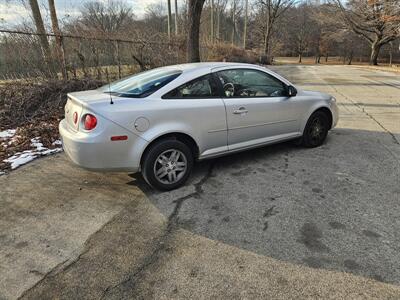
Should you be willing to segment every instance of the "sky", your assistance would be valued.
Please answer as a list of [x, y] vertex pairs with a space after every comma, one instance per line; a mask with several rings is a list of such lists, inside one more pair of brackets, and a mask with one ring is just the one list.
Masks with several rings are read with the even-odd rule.
[[[29, 0], [0, 0], [0, 28], [9, 28], [23, 22], [28, 22], [32, 19], [29, 10]], [[74, 17], [79, 16], [79, 10], [83, 3], [89, 2], [92, 0], [55, 0], [56, 7], [60, 23]], [[132, 10], [136, 17], [140, 18], [144, 15], [146, 8], [149, 4], [159, 3], [164, 0], [124, 0], [125, 4], [132, 6]], [[42, 15], [45, 20], [50, 20], [46, 8], [48, 4], [47, 0], [38, 0]], [[106, 2], [111, 0], [96, 0], [100, 2]]]

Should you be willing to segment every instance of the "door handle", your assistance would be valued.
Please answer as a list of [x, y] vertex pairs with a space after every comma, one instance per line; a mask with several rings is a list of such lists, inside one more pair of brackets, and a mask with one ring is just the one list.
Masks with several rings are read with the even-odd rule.
[[244, 114], [248, 113], [248, 111], [245, 107], [241, 107], [238, 109], [233, 111], [233, 114]]

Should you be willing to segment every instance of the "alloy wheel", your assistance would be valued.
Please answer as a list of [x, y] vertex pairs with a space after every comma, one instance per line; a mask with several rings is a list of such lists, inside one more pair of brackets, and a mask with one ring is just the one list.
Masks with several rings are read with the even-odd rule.
[[160, 154], [155, 161], [154, 166], [154, 175], [158, 181], [164, 184], [173, 184], [179, 181], [185, 174], [187, 170], [187, 159], [185, 155], [182, 151], [175, 149], [168, 149]]

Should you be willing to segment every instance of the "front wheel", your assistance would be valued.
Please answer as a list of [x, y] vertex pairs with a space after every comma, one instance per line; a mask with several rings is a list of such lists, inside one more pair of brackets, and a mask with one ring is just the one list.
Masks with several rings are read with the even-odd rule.
[[167, 139], [169, 140], [162, 140], [153, 145], [146, 153], [142, 164], [142, 174], [147, 183], [153, 187], [160, 190], [171, 190], [180, 187], [185, 183], [189, 176], [193, 167], [193, 156], [191, 151], [187, 145], [177, 140]]
[[321, 111], [317, 111], [312, 114], [307, 122], [303, 135], [302, 140], [302, 144], [306, 147], [310, 148], [315, 147], [322, 145], [326, 138], [329, 130], [328, 125], [329, 124], [327, 115]]

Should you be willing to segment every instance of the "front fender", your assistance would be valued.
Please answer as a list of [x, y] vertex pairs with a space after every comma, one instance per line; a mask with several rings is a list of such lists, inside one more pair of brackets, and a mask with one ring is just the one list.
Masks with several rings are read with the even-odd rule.
[[330, 103], [320, 102], [316, 102], [318, 103], [314, 103], [309, 109], [305, 115], [302, 119], [300, 126], [300, 132], [304, 133], [304, 130], [307, 123], [310, 117], [313, 113], [319, 109], [324, 108], [328, 109], [330, 111], [332, 118], [333, 122], [332, 123], [332, 128], [334, 125], [335, 117], [332, 112], [332, 110], [329, 104]]

